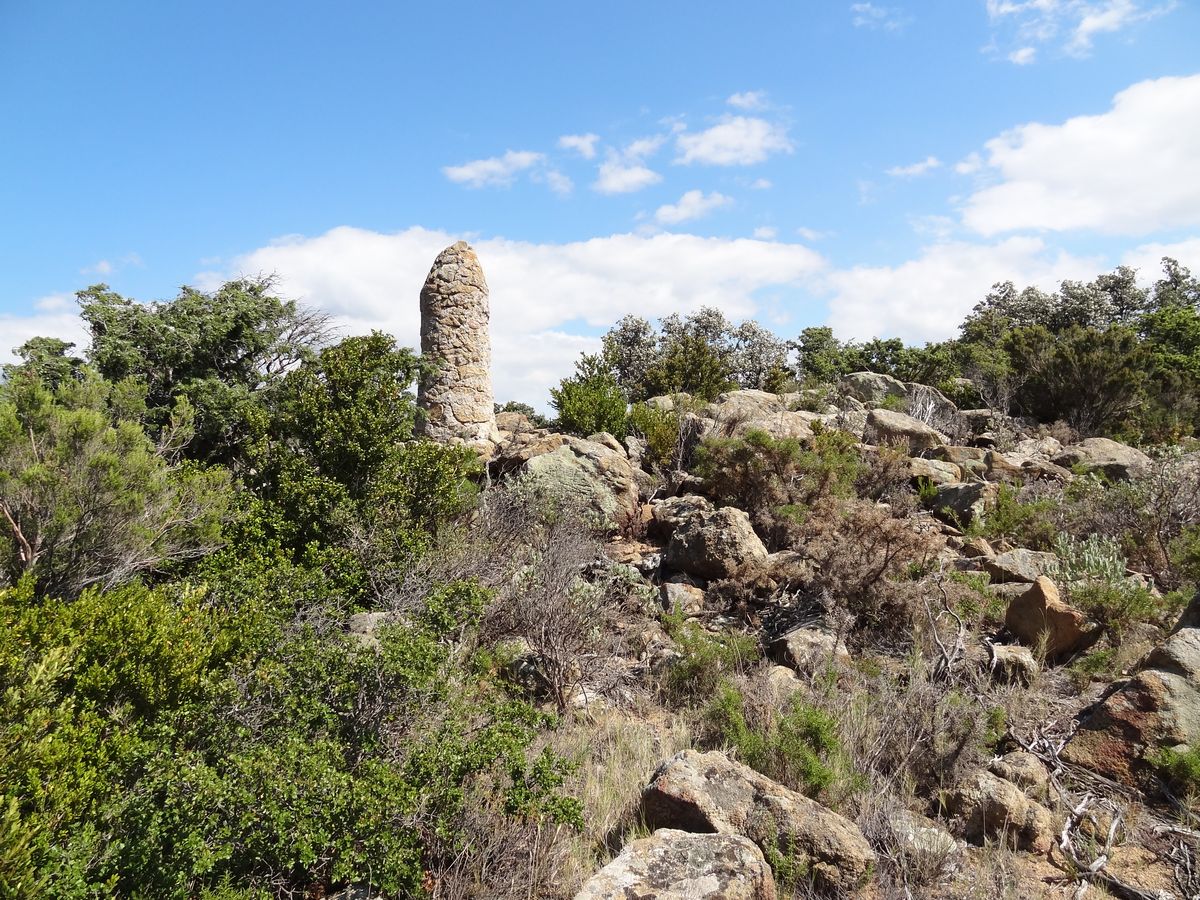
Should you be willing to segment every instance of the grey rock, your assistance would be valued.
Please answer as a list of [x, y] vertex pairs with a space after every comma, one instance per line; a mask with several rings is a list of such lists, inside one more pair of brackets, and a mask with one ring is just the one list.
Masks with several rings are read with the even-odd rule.
[[701, 512], [676, 527], [667, 545], [665, 561], [669, 568], [711, 580], [728, 577], [748, 565], [763, 562], [767, 557], [766, 548], [751, 526], [748, 515], [742, 511], [729, 506], [712, 512]]
[[1086, 470], [1099, 471], [1112, 480], [1128, 480], [1142, 475], [1150, 468], [1151, 460], [1147, 455], [1139, 450], [1106, 438], [1090, 438], [1066, 448], [1052, 460], [1055, 464], [1069, 469], [1076, 465], [1082, 465]]
[[1011, 582], [1032, 583], [1042, 576], [1055, 572], [1058, 564], [1057, 557], [1051, 553], [1018, 548], [986, 559], [983, 565], [995, 584]]
[[575, 896], [575, 900], [776, 900], [777, 895], [772, 873], [760, 850], [752, 841], [735, 834], [698, 834], [661, 827], [649, 837], [632, 841], [611, 862], [589, 879]]
[[744, 765], [732, 761], [719, 752], [701, 753], [688, 749], [661, 763], [644, 792], [642, 808], [645, 819], [652, 827], [667, 827], [699, 832], [743, 834], [763, 848], [792, 854], [800, 865], [807, 868], [825, 889], [849, 891], [866, 881], [875, 863], [875, 855], [856, 824], [804, 796], [788, 789]]
[[884, 409], [873, 409], [868, 413], [864, 439], [879, 443], [892, 443], [906, 445], [911, 453], [917, 453], [949, 442], [949, 438], [945, 435], [921, 421], [905, 414]]

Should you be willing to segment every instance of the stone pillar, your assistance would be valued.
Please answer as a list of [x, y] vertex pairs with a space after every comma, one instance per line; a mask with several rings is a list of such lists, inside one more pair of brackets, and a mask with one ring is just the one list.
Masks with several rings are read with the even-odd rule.
[[460, 241], [442, 251], [434, 262], [420, 294], [422, 354], [438, 368], [434, 373], [420, 380], [417, 403], [427, 413], [422, 434], [436, 440], [475, 443], [491, 440], [496, 432], [493, 393], [490, 371], [489, 305], [487, 284], [476, 254], [466, 242]]

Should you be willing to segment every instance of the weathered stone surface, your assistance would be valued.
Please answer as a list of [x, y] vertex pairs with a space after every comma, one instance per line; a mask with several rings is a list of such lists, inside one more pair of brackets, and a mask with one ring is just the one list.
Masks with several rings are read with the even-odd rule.
[[1030, 649], [1023, 646], [992, 644], [990, 648], [990, 659], [989, 664], [993, 677], [1001, 681], [1028, 685], [1034, 681], [1040, 672], [1040, 668]]
[[347, 629], [352, 639], [364, 647], [375, 649], [379, 647], [378, 632], [392, 618], [388, 613], [380, 611], [358, 613], [351, 615], [347, 622]]
[[497, 434], [490, 369], [490, 353], [488, 288], [477, 256], [467, 243], [461, 241], [442, 251], [435, 261], [420, 294], [422, 354], [434, 363], [436, 370], [420, 380], [417, 402], [426, 413], [421, 432], [432, 439], [478, 442], [494, 440]]
[[914, 480], [925, 479], [936, 485], [950, 484], [960, 482], [963, 477], [962, 469], [955, 464], [939, 460], [917, 457], [910, 460], [910, 468], [911, 476]]
[[573, 498], [582, 499], [594, 514], [611, 523], [638, 516], [640, 505], [635, 472], [625, 455], [601, 444], [566, 435], [552, 434], [530, 444], [502, 451], [506, 455], [497, 460], [499, 472], [508, 471], [514, 466], [532, 478], [546, 485], [548, 490]]
[[1139, 450], [1106, 438], [1090, 438], [1068, 447], [1052, 459], [1054, 463], [1068, 469], [1076, 465], [1081, 465], [1086, 469], [1099, 471], [1112, 480], [1128, 480], [1146, 472], [1151, 464], [1150, 458]]
[[662, 607], [669, 612], [682, 612], [686, 615], [694, 615], [703, 610], [705, 593], [702, 589], [687, 584], [667, 582], [660, 587]]
[[783, 665], [775, 665], [770, 668], [765, 675], [765, 679], [776, 697], [780, 699], [785, 699], [804, 689], [804, 683], [800, 681], [793, 669]]
[[747, 838], [734, 834], [698, 834], [662, 827], [649, 837], [630, 842], [615, 859], [589, 879], [575, 896], [575, 900], [777, 900], [773, 874], [758, 847]]
[[930, 426], [908, 415], [884, 409], [873, 409], [868, 413], [864, 439], [880, 443], [893, 443], [907, 445], [911, 453], [915, 453], [947, 443], [950, 439]]
[[1032, 583], [1042, 576], [1055, 571], [1057, 559], [1053, 553], [1034, 551], [1023, 548], [1018, 548], [995, 556], [985, 560], [984, 565], [994, 583], [1009, 583], [1013, 582]]
[[792, 853], [799, 864], [808, 868], [823, 887], [845, 891], [865, 881], [874, 865], [874, 853], [856, 825], [810, 799], [788, 789], [718, 752], [701, 753], [688, 749], [661, 763], [643, 794], [643, 813], [650, 827], [672, 827], [690, 831], [744, 834], [760, 846]]
[[1199, 592], [1192, 600], [1173, 632], [1162, 645], [1149, 654], [1138, 672], [1122, 687], [1107, 697], [1082, 724], [1063, 752], [1065, 758], [1127, 784], [1136, 785], [1147, 769], [1146, 756], [1161, 749], [1200, 744], [1200, 596]]
[[757, 416], [738, 423], [731, 431], [732, 436], [741, 437], [751, 431], [763, 431], [778, 440], [790, 438], [802, 441], [806, 441], [813, 437], [812, 422], [824, 419], [820, 414], [803, 411], [788, 411], [784, 410]]
[[993, 556], [995, 552], [990, 543], [984, 537], [975, 537], [963, 542], [961, 549], [962, 555], [967, 558], [975, 558], [988, 557]]
[[862, 402], [880, 403], [888, 397], [907, 397], [908, 391], [904, 384], [890, 375], [871, 372], [857, 372], [845, 376], [841, 382], [842, 389], [850, 396]]
[[1049, 773], [1047, 767], [1037, 756], [1025, 751], [1013, 751], [992, 762], [989, 767], [990, 771], [999, 777], [1011, 782], [1036, 799], [1045, 800], [1049, 789]]
[[974, 843], [981, 843], [986, 839], [999, 839], [1015, 849], [1038, 853], [1047, 852], [1054, 838], [1053, 819], [1049, 810], [1036, 801], [1029, 798], [1014, 784], [989, 772], [980, 771], [966, 779], [950, 793], [947, 799], [947, 811], [959, 820], [964, 838]]
[[1027, 591], [1011, 601], [1005, 616], [1005, 625], [1023, 644], [1036, 648], [1044, 639], [1047, 657], [1054, 658], [1085, 648], [1099, 637], [1100, 629], [1080, 611], [1061, 600], [1056, 586], [1049, 578], [1042, 576], [1036, 579]]
[[961, 853], [959, 844], [949, 832], [925, 817], [907, 810], [898, 810], [887, 818], [887, 826], [892, 838], [892, 842], [900, 853], [923, 871], [936, 871]]
[[832, 630], [820, 625], [814, 625], [794, 629], [772, 641], [768, 649], [772, 659], [801, 673], [812, 673], [834, 662], [849, 662], [850, 655], [845, 645]]
[[746, 512], [730, 507], [725, 507], [712, 512], [700, 512], [684, 521], [675, 528], [667, 546], [665, 561], [669, 568], [711, 580], [728, 577], [748, 564], [763, 562], [768, 554], [761, 540], [754, 531]]
[[525, 414], [517, 412], [510, 411], [498, 413], [495, 416], [497, 428], [501, 431], [511, 432], [525, 432], [534, 430], [533, 424]]
[[695, 494], [687, 494], [682, 496], [667, 498], [652, 504], [652, 517], [649, 527], [651, 533], [668, 541], [678, 526], [699, 513], [711, 513], [714, 509], [713, 504], [705, 497]]
[[786, 403], [780, 395], [758, 390], [736, 390], [719, 394], [715, 401], [707, 406], [702, 416], [718, 420], [751, 419], [786, 411], [787, 407]]
[[970, 483], [950, 484], [938, 486], [933, 508], [935, 514], [941, 519], [957, 526], [965, 526], [985, 515], [988, 506], [995, 496], [996, 487], [979, 481]]

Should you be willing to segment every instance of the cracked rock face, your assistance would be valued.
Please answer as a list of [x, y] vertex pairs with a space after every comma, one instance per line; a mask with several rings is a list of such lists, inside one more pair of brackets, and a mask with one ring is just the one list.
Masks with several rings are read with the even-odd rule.
[[417, 401], [426, 414], [422, 434], [436, 440], [474, 443], [491, 440], [496, 431], [490, 367], [489, 308], [488, 288], [477, 256], [467, 243], [461, 241], [442, 251], [434, 262], [420, 294], [422, 354], [437, 366], [436, 372], [421, 378]]

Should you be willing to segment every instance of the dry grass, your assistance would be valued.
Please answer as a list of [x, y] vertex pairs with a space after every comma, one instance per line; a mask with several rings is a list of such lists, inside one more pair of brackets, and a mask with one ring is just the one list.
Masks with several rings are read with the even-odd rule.
[[641, 836], [640, 801], [642, 790], [661, 761], [693, 745], [691, 731], [684, 717], [658, 712], [651, 721], [623, 711], [608, 709], [593, 711], [589, 709], [580, 712], [548, 737], [553, 750], [577, 766], [564, 788], [583, 803], [584, 831], [571, 836], [570, 861], [564, 873], [575, 883], [579, 883], [605, 864], [630, 840]]

